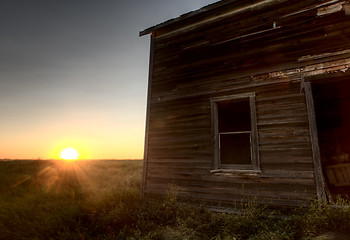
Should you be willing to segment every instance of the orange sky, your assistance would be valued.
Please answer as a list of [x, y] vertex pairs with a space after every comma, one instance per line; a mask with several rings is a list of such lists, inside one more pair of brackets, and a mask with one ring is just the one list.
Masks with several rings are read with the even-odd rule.
[[144, 132], [143, 119], [139, 121], [126, 121], [114, 119], [103, 120], [96, 117], [96, 119], [89, 119], [89, 121], [80, 121], [74, 124], [74, 121], [50, 122], [42, 126], [33, 126], [32, 128], [20, 129], [18, 133], [14, 132], [10, 137], [0, 139], [0, 144], [2, 151], [2, 158], [19, 159], [37, 158], [46, 159], [60, 159], [59, 154], [63, 149], [71, 147], [77, 150], [79, 154], [79, 159], [139, 159], [143, 157]]
[[18, 0], [2, 2], [0, 12], [0, 159], [56, 159], [64, 148], [75, 148], [80, 154], [79, 159], [143, 159], [144, 133], [146, 114], [149, 50], [149, 36], [138, 37], [140, 31], [187, 12], [198, 9], [217, 0], [150, 0], [146, 1], [136, 0], [129, 1], [113, 0], [90, 1], [80, 0], [70, 1]]

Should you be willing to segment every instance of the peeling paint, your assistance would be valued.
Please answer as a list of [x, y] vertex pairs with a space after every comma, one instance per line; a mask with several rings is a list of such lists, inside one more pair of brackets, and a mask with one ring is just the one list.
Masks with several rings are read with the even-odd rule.
[[331, 14], [342, 10], [343, 9], [343, 5], [342, 5], [345, 2], [335, 4], [325, 7], [319, 8], [317, 14], [317, 16], [319, 16]]
[[339, 66], [344, 66], [348, 67], [350, 63], [350, 58], [346, 58], [348, 59], [343, 59], [329, 62], [321, 63], [313, 65], [306, 66], [305, 68], [305, 72], [317, 70], [322, 69], [331, 68]]
[[350, 4], [346, 4], [348, 5], [343, 5], [343, 10], [344, 8], [345, 15], [350, 15]]
[[348, 54], [350, 53], [350, 49], [346, 49], [346, 50], [334, 52], [324, 53], [316, 55], [309, 55], [303, 56], [299, 58], [298, 57], [298, 61], [305, 61], [318, 59], [325, 58], [333, 56], [336, 56], [344, 54]]

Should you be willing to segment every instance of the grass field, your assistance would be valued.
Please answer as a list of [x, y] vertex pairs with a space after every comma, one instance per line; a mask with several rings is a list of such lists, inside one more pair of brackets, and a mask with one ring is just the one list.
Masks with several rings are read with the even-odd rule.
[[347, 203], [342, 201], [337, 209], [315, 202], [310, 208], [291, 210], [287, 218], [277, 218], [271, 216], [278, 216], [280, 212], [252, 203], [248, 205], [246, 210], [241, 215], [208, 212], [203, 204], [190, 205], [182, 204], [173, 192], [159, 200], [142, 199], [141, 193], [142, 171], [142, 161], [117, 161], [109, 160], [68, 162], [62, 161], [47, 161], [35, 160], [20, 161], [0, 161], [0, 239], [143, 239], [223, 239], [348, 239], [350, 226], [350, 210]]

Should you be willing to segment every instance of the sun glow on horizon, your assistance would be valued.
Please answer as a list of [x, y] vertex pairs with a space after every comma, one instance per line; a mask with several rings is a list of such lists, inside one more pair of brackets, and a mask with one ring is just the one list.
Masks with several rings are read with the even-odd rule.
[[73, 148], [68, 148], [64, 149], [60, 154], [60, 157], [65, 160], [75, 160], [77, 159], [79, 155], [77, 151]]

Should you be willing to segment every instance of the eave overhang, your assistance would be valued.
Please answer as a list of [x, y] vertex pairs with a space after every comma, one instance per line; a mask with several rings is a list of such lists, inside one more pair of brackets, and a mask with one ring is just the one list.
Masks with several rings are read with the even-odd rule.
[[[219, 18], [224, 17], [228, 15], [234, 15], [249, 10], [256, 8], [262, 7], [276, 3], [281, 2], [288, 1], [286, 0], [255, 0], [251, 1], [241, 0], [223, 0], [216, 3], [211, 4], [199, 9], [182, 15], [159, 24], [148, 28], [144, 30], [139, 32], [139, 36], [143, 36], [149, 34], [158, 30], [163, 29], [175, 24], [179, 24], [184, 23], [191, 18], [191, 25], [195, 25], [206, 22], [215, 20]], [[174, 29], [170, 31], [175, 31]]]

